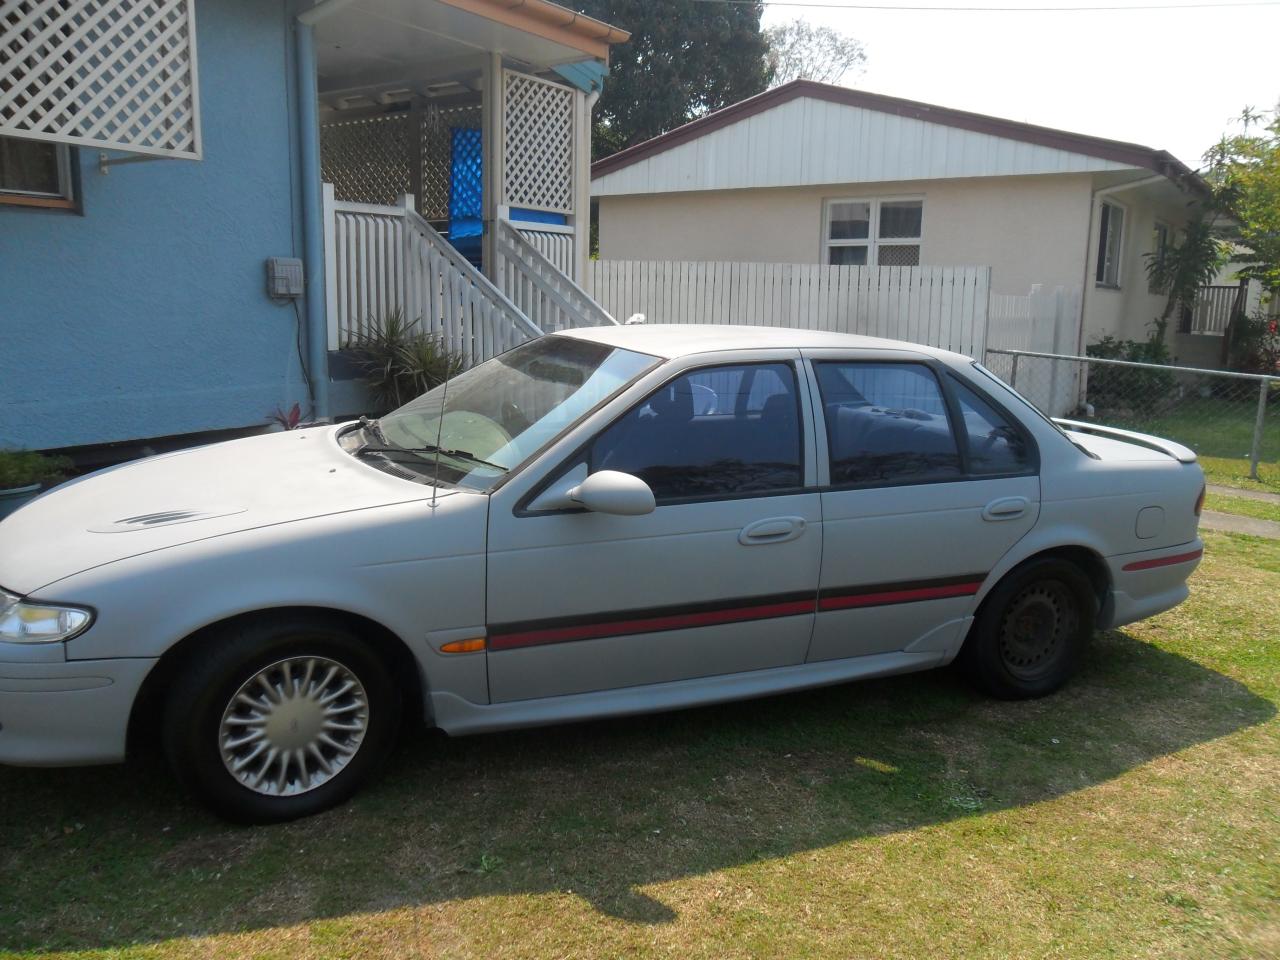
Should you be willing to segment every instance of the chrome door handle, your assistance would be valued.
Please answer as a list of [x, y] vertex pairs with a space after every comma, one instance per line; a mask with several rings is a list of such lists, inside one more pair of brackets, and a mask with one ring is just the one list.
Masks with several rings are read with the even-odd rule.
[[745, 545], [755, 545], [786, 542], [796, 539], [804, 533], [806, 522], [804, 518], [792, 516], [762, 519], [749, 524], [739, 532], [739, 543]]
[[1006, 497], [997, 499], [987, 504], [982, 512], [983, 519], [989, 521], [1001, 521], [1019, 518], [1024, 515], [1029, 505], [1027, 498], [1021, 497]]

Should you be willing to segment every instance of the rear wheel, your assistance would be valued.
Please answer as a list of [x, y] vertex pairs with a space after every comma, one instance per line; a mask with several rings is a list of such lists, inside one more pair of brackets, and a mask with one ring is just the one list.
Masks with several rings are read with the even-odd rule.
[[191, 791], [222, 816], [240, 822], [278, 822], [317, 813], [347, 799], [376, 773], [390, 751], [400, 716], [400, 698], [389, 670], [371, 646], [340, 626], [319, 618], [266, 617], [209, 634], [200, 650], [186, 665], [170, 693], [163, 720], [166, 753], [178, 776]]
[[961, 652], [960, 663], [975, 683], [991, 695], [1005, 699], [1022, 699], [1043, 696], [1058, 690], [1075, 671], [1094, 628], [1098, 603], [1089, 578], [1069, 561], [1050, 557], [1030, 562], [1008, 574], [985, 600]]

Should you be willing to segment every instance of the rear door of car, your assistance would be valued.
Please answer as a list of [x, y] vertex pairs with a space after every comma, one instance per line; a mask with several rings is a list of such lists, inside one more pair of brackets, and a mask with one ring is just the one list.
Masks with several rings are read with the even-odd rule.
[[1003, 555], [1035, 525], [1039, 508], [1038, 458], [1033, 438], [1010, 414], [943, 365], [927, 357], [903, 351], [807, 351], [806, 355], [819, 422], [817, 451], [824, 529], [824, 547], [817, 618], [808, 660], [817, 661], [900, 651], [950, 652], [962, 641], [979, 587]]
[[[736, 351], [710, 359], [677, 361], [619, 403], [616, 413], [577, 438], [576, 451], [547, 458], [553, 462], [499, 490], [491, 499], [488, 562], [488, 654], [491, 701], [498, 702], [584, 693], [793, 665], [804, 662], [812, 631], [822, 545], [809, 385], [797, 350]], [[641, 476], [655, 492], [657, 509], [644, 516], [614, 516], [545, 503], [554, 491], [602, 469]]]

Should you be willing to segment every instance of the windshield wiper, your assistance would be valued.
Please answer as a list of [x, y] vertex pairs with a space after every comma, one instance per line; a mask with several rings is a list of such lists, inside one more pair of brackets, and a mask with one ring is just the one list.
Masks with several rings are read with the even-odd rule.
[[506, 474], [509, 468], [483, 459], [465, 450], [443, 448], [432, 445], [426, 445], [419, 447], [405, 447], [389, 441], [385, 446], [364, 444], [355, 451], [358, 456], [366, 453], [391, 454], [406, 454], [418, 461], [434, 464], [435, 460], [432, 455], [438, 453], [442, 456], [446, 456], [471, 462], [499, 470]]
[[366, 416], [360, 416], [359, 422], [365, 431], [376, 438], [382, 444], [389, 444], [391, 443], [382, 430], [377, 419], [371, 419]]
[[410, 458], [415, 462], [419, 462], [434, 466], [434, 458], [423, 455], [412, 449], [392, 444], [385, 445], [363, 444], [354, 451], [354, 455], [361, 456], [367, 454], [396, 455]]

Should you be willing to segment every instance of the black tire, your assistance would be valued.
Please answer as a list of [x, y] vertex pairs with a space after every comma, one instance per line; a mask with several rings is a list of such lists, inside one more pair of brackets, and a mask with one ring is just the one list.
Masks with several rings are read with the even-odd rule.
[[1013, 700], [1041, 697], [1057, 691], [1075, 672], [1094, 630], [1098, 603], [1091, 581], [1074, 563], [1058, 558], [1049, 557], [1031, 561], [1008, 573], [984, 600], [958, 658], [960, 666], [979, 688], [996, 698]]
[[[344, 802], [377, 773], [392, 749], [400, 721], [402, 698], [388, 667], [374, 648], [340, 624], [319, 616], [269, 614], [216, 629], [202, 638], [199, 649], [185, 662], [168, 695], [163, 716], [162, 736], [166, 756], [182, 784], [218, 815], [238, 823], [276, 823], [312, 815]], [[302, 749], [295, 752], [292, 761], [281, 763], [278, 778], [294, 793], [269, 795], [242, 783], [223, 759], [223, 738], [232, 727], [223, 725], [241, 688], [261, 672], [281, 668], [295, 673], [268, 674], [285, 680], [315, 660], [324, 669], [335, 663], [343, 671], [329, 688], [315, 688], [326, 697], [354, 676], [355, 692], [333, 702], [347, 712], [337, 720], [364, 726], [358, 735], [332, 732], [350, 754], [339, 755], [328, 747], [327, 765], [337, 771], [325, 775]], [[319, 785], [303, 788], [302, 762], [309, 764]], [[298, 721], [292, 721], [292, 733], [297, 734]], [[279, 726], [275, 730], [286, 735], [291, 731]]]

